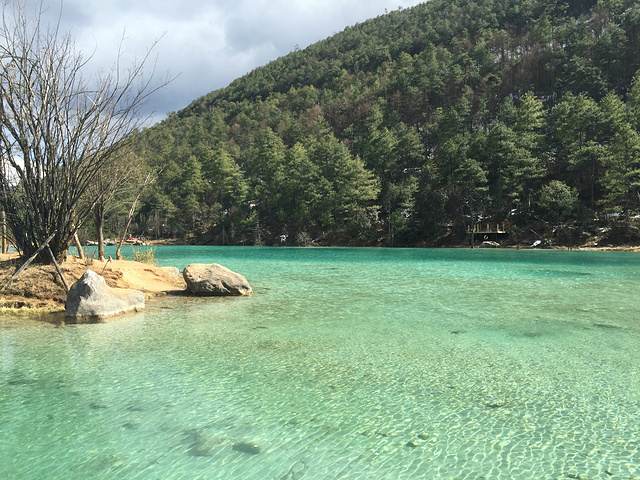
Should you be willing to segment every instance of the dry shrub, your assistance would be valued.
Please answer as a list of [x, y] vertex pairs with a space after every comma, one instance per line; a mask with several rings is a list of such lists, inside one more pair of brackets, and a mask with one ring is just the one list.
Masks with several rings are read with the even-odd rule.
[[137, 262], [146, 263], [154, 266], [158, 266], [158, 262], [155, 256], [155, 248], [134, 248], [133, 253], [134, 257], [133, 260]]

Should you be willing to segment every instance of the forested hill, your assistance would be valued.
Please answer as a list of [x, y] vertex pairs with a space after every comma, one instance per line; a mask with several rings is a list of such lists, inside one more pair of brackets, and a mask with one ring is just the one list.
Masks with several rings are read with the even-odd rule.
[[138, 216], [138, 232], [151, 236], [180, 236], [194, 234], [199, 242], [226, 244], [303, 244], [430, 245], [464, 242], [466, 229], [473, 220], [510, 222], [510, 241], [525, 240], [532, 231], [560, 242], [577, 242], [593, 235], [621, 235], [632, 241], [637, 230], [633, 219], [640, 211], [640, 79], [640, 17], [640, 4], [633, 0], [433, 0], [413, 8], [395, 11], [357, 25], [305, 49], [292, 52], [207, 95], [136, 137], [136, 149], [160, 175], [148, 191]]

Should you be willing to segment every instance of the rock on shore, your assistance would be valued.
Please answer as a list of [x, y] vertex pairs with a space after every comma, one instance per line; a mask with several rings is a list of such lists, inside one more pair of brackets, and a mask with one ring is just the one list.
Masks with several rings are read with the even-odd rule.
[[107, 285], [104, 278], [91, 270], [87, 270], [77, 282], [73, 284], [69, 291], [65, 305], [65, 315], [68, 317], [102, 319], [133, 311], [143, 310], [145, 306], [144, 294], [139, 290], [112, 288]]
[[215, 264], [192, 264], [186, 267], [183, 272], [183, 277], [187, 285], [187, 290], [194, 295], [199, 296], [229, 296], [252, 295], [252, 289], [244, 276], [234, 272], [223, 266]]

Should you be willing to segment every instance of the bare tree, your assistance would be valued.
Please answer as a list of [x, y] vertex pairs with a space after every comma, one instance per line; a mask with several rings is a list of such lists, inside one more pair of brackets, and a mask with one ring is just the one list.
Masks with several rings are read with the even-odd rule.
[[145, 188], [151, 184], [156, 180], [155, 176], [153, 172], [149, 172], [146, 177], [144, 181], [140, 186], [137, 194], [133, 201], [121, 236], [116, 250], [116, 259], [119, 260], [121, 259], [121, 253], [120, 255], [121, 248], [126, 237], [127, 231], [135, 213], [136, 207], [139, 200]]
[[[83, 75], [90, 59], [77, 50], [70, 34], [61, 31], [60, 19], [53, 25], [44, 25], [42, 5], [30, 17], [22, 0], [5, 3], [0, 31], [0, 176], [0, 207], [6, 211], [8, 226], [22, 255], [28, 257], [36, 251], [44, 239], [56, 232], [49, 245], [56, 258], [62, 260], [77, 231], [90, 216], [96, 203], [113, 188], [112, 182], [106, 182], [104, 189], [93, 196], [94, 202], [81, 202], [98, 176], [126, 145], [128, 136], [143, 124], [142, 107], [151, 94], [169, 82], [169, 78], [153, 83], [154, 70], [147, 76], [144, 69], [156, 41], [142, 60], [124, 70], [120, 64], [120, 51], [111, 70], [95, 75]], [[52, 261], [43, 254], [38, 260], [47, 263]]]
[[99, 261], [105, 261], [104, 238], [104, 227], [105, 217], [114, 209], [130, 203], [145, 175], [143, 161], [127, 148], [120, 151], [116, 158], [103, 168], [96, 177], [88, 191], [86, 201], [93, 205], [93, 219], [98, 238], [98, 257]]

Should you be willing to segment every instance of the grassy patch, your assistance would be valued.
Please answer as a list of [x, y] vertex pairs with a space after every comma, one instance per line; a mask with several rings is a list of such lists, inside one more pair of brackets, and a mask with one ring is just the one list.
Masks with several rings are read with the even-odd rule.
[[155, 257], [155, 248], [133, 248], [133, 260], [137, 262], [145, 263], [150, 264], [156, 266], [158, 265], [158, 261]]

